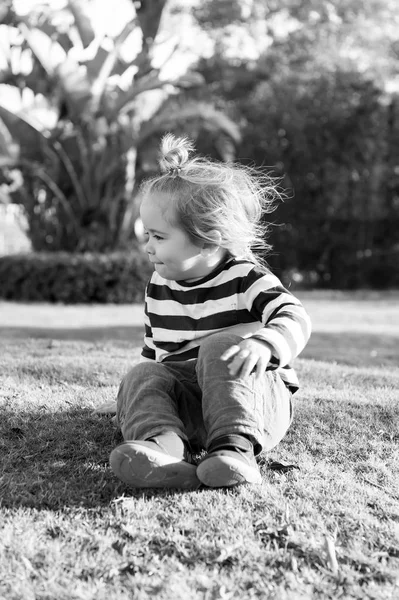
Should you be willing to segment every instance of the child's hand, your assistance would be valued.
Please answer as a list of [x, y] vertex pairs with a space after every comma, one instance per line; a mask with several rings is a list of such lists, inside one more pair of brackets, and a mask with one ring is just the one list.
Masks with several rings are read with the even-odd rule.
[[246, 377], [254, 371], [256, 379], [260, 379], [266, 370], [272, 355], [272, 348], [265, 342], [255, 339], [248, 338], [238, 344], [232, 346], [224, 352], [220, 358], [223, 362], [232, 359], [228, 366], [230, 374], [234, 376]]

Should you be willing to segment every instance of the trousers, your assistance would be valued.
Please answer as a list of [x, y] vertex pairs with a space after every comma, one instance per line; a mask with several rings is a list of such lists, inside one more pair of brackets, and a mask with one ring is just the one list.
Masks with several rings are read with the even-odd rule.
[[230, 375], [227, 364], [220, 360], [220, 356], [231, 346], [240, 342], [243, 338], [227, 332], [218, 332], [208, 337], [202, 342], [197, 359], [189, 361], [143, 362], [134, 366], [123, 379], [118, 392], [116, 421], [121, 430], [124, 440], [143, 440], [171, 430], [188, 442], [193, 450], [207, 449], [214, 439], [227, 434], [242, 434], [248, 436], [254, 445], [255, 454], [275, 447], [284, 437], [292, 421], [292, 394], [275, 370], [267, 370], [258, 381], [253, 374], [245, 378]]

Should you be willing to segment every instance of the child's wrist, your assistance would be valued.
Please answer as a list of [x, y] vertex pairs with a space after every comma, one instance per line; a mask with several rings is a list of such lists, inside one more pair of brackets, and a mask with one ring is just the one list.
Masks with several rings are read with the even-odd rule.
[[254, 335], [247, 339], [252, 339], [257, 341], [261, 343], [265, 346], [271, 351], [272, 355], [275, 353], [275, 349], [274, 348], [269, 341], [265, 340], [263, 337], [255, 335]]

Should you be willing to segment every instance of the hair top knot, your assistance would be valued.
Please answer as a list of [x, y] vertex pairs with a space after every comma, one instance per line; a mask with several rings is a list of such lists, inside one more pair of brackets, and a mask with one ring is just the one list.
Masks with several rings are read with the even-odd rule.
[[182, 168], [180, 167], [173, 167], [169, 169], [168, 174], [172, 176], [172, 177], [176, 177], [179, 176], [180, 173]]
[[192, 142], [186, 138], [178, 138], [169, 133], [162, 138], [160, 149], [161, 156], [159, 162], [160, 168], [162, 173], [176, 177], [180, 175], [183, 167], [188, 163], [190, 154], [194, 149]]

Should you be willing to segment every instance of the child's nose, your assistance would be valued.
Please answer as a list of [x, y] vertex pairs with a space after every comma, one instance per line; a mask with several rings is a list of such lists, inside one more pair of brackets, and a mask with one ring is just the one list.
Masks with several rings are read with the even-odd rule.
[[154, 252], [153, 247], [150, 240], [148, 240], [144, 248], [147, 253], [152, 254]]

